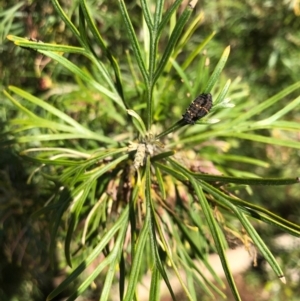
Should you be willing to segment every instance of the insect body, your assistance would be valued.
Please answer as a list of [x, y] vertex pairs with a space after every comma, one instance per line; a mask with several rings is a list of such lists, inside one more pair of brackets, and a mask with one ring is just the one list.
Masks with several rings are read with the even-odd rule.
[[209, 92], [208, 94], [202, 94], [197, 97], [190, 105], [182, 116], [184, 121], [188, 124], [195, 124], [195, 122], [209, 113], [209, 112], [212, 107], [212, 96]]
[[[29, 41], [34, 42], [43, 43], [43, 41], [30, 37], [31, 38], [27, 38], [28, 40]], [[22, 48], [28, 50], [37, 52], [36, 51], [38, 50], [29, 47], [23, 46], [19, 46]]]

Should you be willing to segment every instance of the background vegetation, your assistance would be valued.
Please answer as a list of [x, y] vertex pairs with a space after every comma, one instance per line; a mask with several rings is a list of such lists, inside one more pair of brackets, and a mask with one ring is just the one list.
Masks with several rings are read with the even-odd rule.
[[[199, 84], [196, 91], [201, 91], [227, 45], [231, 45], [231, 53], [216, 89], [220, 89], [230, 77], [233, 82], [229, 94], [232, 102], [241, 107], [244, 113], [299, 80], [300, 64], [299, 60], [300, 24], [298, 1], [278, 3], [274, 1], [205, 1], [196, 6], [193, 16], [199, 19], [199, 25], [189, 41], [178, 55], [177, 62], [181, 65], [200, 43], [214, 32], [214, 36], [202, 52], [203, 58], [197, 64], [189, 66], [189, 77]], [[51, 216], [44, 215], [42, 219], [30, 219], [32, 214], [43, 207], [53, 193], [54, 185], [40, 173], [34, 173], [30, 186], [26, 183], [29, 176], [33, 174], [37, 165], [18, 157], [19, 151], [24, 149], [24, 144], [11, 143], [16, 138], [11, 135], [9, 121], [23, 117], [22, 113], [14, 107], [8, 99], [2, 95], [0, 113], [2, 134], [1, 163], [1, 235], [0, 300], [43, 300], [56, 285], [55, 279], [68, 273], [61, 245], [66, 235], [67, 227], [61, 226], [51, 269], [48, 249], [51, 235], [50, 230]], [[44, 1], [20, 2], [16, 4], [12, 1], [1, 2], [1, 60], [0, 64], [1, 90], [6, 89], [8, 85], [15, 85], [37, 96], [73, 118], [91, 131], [106, 133], [123, 133], [123, 127], [129, 123], [103, 96], [86, 87], [80, 78], [71, 74], [63, 67], [37, 52], [17, 47], [6, 39], [7, 35], [36, 38], [45, 42], [78, 46], [78, 42], [54, 9], [51, 2]], [[300, 175], [299, 162], [299, 148], [288, 148], [228, 137], [222, 140], [208, 140], [202, 144], [202, 159], [210, 158], [216, 149], [226, 150], [233, 157], [225, 159], [221, 152], [214, 155], [214, 164], [209, 166], [208, 172], [212, 174], [216, 167], [226, 174], [247, 176], [251, 173], [271, 177], [295, 177]], [[135, 61], [127, 52], [131, 48], [118, 4], [104, 1], [88, 1], [94, 19], [109, 48], [117, 58], [123, 78], [126, 96], [135, 103], [134, 110], [140, 111], [139, 100], [144, 90], [139, 76], [134, 77], [138, 71]], [[285, 267], [288, 285], [279, 289], [274, 276], [265, 267], [263, 259], [259, 260], [259, 265], [245, 278], [250, 289], [257, 290], [257, 283], [267, 294], [266, 300], [284, 299], [297, 300], [297, 290], [300, 279], [292, 275], [299, 274], [299, 251], [295, 250], [286, 253], [281, 249], [272, 248]], [[253, 187], [239, 190], [239, 197], [253, 200], [294, 223], [299, 224], [299, 208], [298, 185], [282, 187]], [[163, 107], [153, 116], [158, 124], [171, 125], [168, 121], [177, 121], [195, 95], [189, 95], [186, 85], [175, 66], [162, 75], [163, 81], [167, 78], [169, 82], [163, 92], [155, 97], [165, 99], [169, 110]], [[99, 147], [99, 143], [92, 140], [75, 140], [47, 141], [47, 146], [73, 148], [79, 150], [92, 150]], [[139, 37], [143, 35], [140, 4], [134, 1], [125, 1], [134, 27]], [[264, 119], [283, 109], [289, 100], [299, 96], [299, 90], [295, 90], [290, 96], [261, 112], [259, 118]], [[280, 232], [277, 228], [261, 223], [254, 223], [265, 243], [272, 244], [271, 239]], [[277, 129], [259, 131], [276, 138], [288, 139], [299, 142], [298, 131], [285, 132]], [[87, 72], [95, 72], [87, 58], [69, 53], [67, 58]], [[77, 9], [77, 1], [62, 3], [75, 24], [79, 24]], [[251, 165], [251, 172], [235, 156], [252, 157], [264, 163]], [[49, 112], [41, 110], [34, 104], [28, 104], [27, 108], [44, 118], [51, 118]], [[299, 108], [293, 108], [284, 119], [299, 122]], [[41, 147], [42, 141], [28, 141], [28, 147]], [[181, 155], [192, 162], [194, 155], [192, 150]], [[217, 117], [223, 120], [229, 117], [228, 111], [223, 110]], [[76, 251], [81, 236], [77, 235], [71, 248]], [[167, 42], [169, 32], [163, 32], [161, 47]], [[207, 66], [207, 71], [199, 75], [199, 66]], [[102, 55], [94, 40], [90, 40], [91, 45]], [[90, 290], [86, 298], [97, 295], [97, 291]], [[53, 167], [48, 167], [48, 173], [53, 172]], [[184, 10], [185, 2], [179, 10]]]

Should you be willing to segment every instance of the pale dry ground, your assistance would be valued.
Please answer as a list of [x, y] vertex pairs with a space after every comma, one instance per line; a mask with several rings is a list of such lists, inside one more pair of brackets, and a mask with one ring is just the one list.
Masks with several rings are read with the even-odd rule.
[[[234, 249], [228, 250], [226, 252], [227, 259], [233, 275], [235, 276], [235, 280], [244, 282], [243, 281], [241, 274], [252, 266], [254, 257], [246, 250], [244, 246], [241, 246]], [[279, 250], [292, 250], [300, 248], [300, 239], [287, 234], [285, 234], [275, 237], [273, 246]], [[139, 301], [149, 301], [149, 291], [151, 280], [151, 275], [149, 274], [143, 277], [142, 283], [138, 285], [137, 295]], [[224, 272], [218, 254], [212, 254], [207, 258], [210, 264], [218, 276], [222, 278], [225, 278]], [[171, 285], [175, 295], [185, 295], [177, 278], [173, 272], [169, 278]], [[161, 301], [171, 300], [169, 292], [165, 284], [162, 282], [161, 289]], [[110, 301], [120, 301], [119, 296], [119, 289], [118, 285], [114, 285], [111, 290], [111, 294]], [[196, 262], [197, 265], [208, 281], [213, 279], [211, 275], [203, 265]], [[255, 297], [260, 288], [259, 287], [257, 292], [246, 292], [251, 295], [251, 298], [247, 298], [247, 300], [256, 300]], [[76, 299], [76, 301], [90, 301], [95, 299], [88, 299], [85, 297], [81, 296]], [[96, 267], [92, 265], [85, 271], [87, 277], [92, 270], [92, 269]], [[185, 271], [181, 268], [180, 273], [182, 278], [185, 279]], [[55, 287], [63, 280], [60, 276], [55, 283]], [[296, 277], [299, 277], [298, 271], [296, 271]], [[263, 300], [270, 300], [267, 298], [263, 298]], [[299, 282], [298, 278], [295, 280]]]
[[[233, 275], [237, 275], [243, 273], [253, 265], [253, 255], [252, 257], [243, 245], [232, 250], [227, 250], [226, 253], [227, 259]], [[286, 234], [274, 238], [275, 246], [280, 249], [290, 250], [300, 247], [300, 239], [291, 236]], [[148, 301], [149, 295], [149, 289], [151, 281], [151, 274], [144, 276], [142, 283], [138, 287], [138, 301]], [[225, 278], [224, 272], [218, 255], [215, 254], [210, 255], [208, 260], [210, 264], [213, 268], [218, 276]], [[182, 288], [177, 277], [174, 275], [170, 277], [170, 282], [174, 292], [176, 296], [182, 292]], [[203, 265], [196, 262], [197, 266], [200, 268], [206, 279], [211, 280], [213, 279], [210, 273]], [[171, 295], [170, 294], [164, 282], [161, 286], [161, 301]], [[119, 301], [118, 287], [117, 286], [112, 289], [111, 301]], [[180, 269], [180, 273], [183, 279], [185, 279], [185, 271]]]
[[[246, 270], [252, 265], [253, 259], [245, 249], [244, 247], [239, 247], [235, 249], [226, 251], [226, 254], [228, 261], [230, 267], [233, 272], [233, 274], [240, 273]], [[142, 283], [138, 288], [138, 294], [139, 301], [148, 301], [149, 295], [149, 289], [151, 281], [151, 274], [144, 276]], [[223, 269], [218, 254], [213, 254], [209, 256], [208, 261], [215, 271], [221, 278], [225, 277]], [[170, 284], [176, 296], [183, 291], [180, 283], [177, 277], [174, 275], [170, 277]], [[201, 270], [204, 276], [208, 281], [213, 279], [211, 275], [207, 269], [200, 263], [196, 262], [197, 265]], [[168, 289], [164, 283], [162, 283], [161, 288], [161, 300], [170, 295]], [[113, 301], [119, 301], [119, 297], [118, 293], [116, 294], [112, 294], [111, 299]], [[185, 279], [185, 271], [181, 268], [180, 273], [183, 279]], [[114, 292], [119, 292], [117, 287], [111, 291]]]

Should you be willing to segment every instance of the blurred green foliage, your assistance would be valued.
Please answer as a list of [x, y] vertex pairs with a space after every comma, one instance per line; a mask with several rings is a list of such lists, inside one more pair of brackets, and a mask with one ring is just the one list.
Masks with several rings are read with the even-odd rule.
[[214, 28], [218, 33], [214, 40], [216, 49], [219, 49], [219, 45], [230, 44], [232, 47], [232, 53], [229, 62], [230, 67], [228, 71], [233, 74], [239, 75], [243, 77], [251, 87], [251, 95], [264, 98], [274, 94], [290, 84], [298, 80], [299, 76], [300, 63], [298, 59], [300, 40], [299, 25], [300, 27], [299, 8], [299, 3], [296, 1], [257, 1], [247, 0], [245, 1], [207, 1], [204, 6], [206, 21], [204, 26], [208, 31]]

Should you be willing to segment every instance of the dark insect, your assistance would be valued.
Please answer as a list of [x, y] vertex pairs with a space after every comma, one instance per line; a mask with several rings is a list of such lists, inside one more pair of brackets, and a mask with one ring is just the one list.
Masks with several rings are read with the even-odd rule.
[[209, 112], [212, 107], [212, 96], [209, 92], [208, 94], [202, 94], [197, 97], [190, 105], [182, 116], [184, 121], [188, 124], [195, 124], [195, 122], [209, 113]]
[[[26, 38], [29, 40], [27, 41], [36, 42], [43, 43], [42, 41], [34, 38], [29, 37], [31, 38]], [[23, 46], [19, 46], [22, 48], [30, 51], [37, 52], [37, 50], [29, 47]]]
[[30, 41], [35, 42], [43, 42], [41, 40], [34, 38], [31, 37], [27, 39]]

